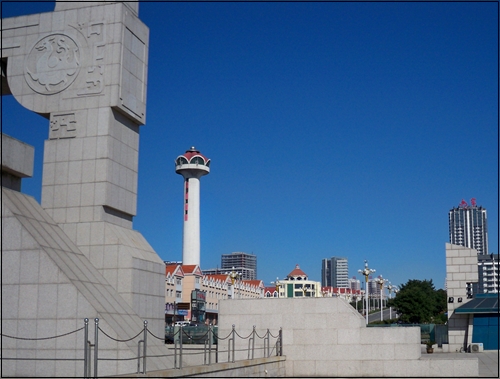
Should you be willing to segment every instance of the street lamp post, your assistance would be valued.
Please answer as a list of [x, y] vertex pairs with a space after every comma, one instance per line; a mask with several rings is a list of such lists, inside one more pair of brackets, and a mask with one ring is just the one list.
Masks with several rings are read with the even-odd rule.
[[[396, 296], [399, 291], [399, 288], [395, 286], [394, 285], [392, 291], [394, 292], [395, 296]], [[397, 317], [397, 311], [396, 313], [396, 319]]]
[[241, 273], [235, 271], [235, 267], [233, 265], [232, 269], [233, 270], [229, 273], [226, 272], [229, 276], [230, 277], [233, 289], [233, 298], [234, 300], [236, 296], [236, 292], [235, 283], [236, 279], [241, 276]]
[[364, 298], [362, 297], [365, 296], [366, 298], [366, 288], [364, 294], [363, 293], [361, 298], [362, 302], [362, 314], [366, 313], [365, 312], [365, 304], [366, 302]]
[[275, 285], [276, 292], [278, 295], [277, 294], [278, 299], [280, 295], [279, 293], [280, 285], [279, 278], [277, 277], [275, 282], [270, 282]]
[[368, 286], [368, 279], [370, 274], [375, 272], [377, 270], [371, 269], [368, 266], [368, 262], [369, 261], [365, 260], [365, 266], [363, 270], [358, 270], [358, 272], [365, 276], [365, 280], [366, 288], [365, 286], [366, 308], [366, 324], [368, 324], [368, 311], [369, 307], [368, 302], [369, 293]]
[[309, 289], [306, 284], [303, 284], [302, 289], [303, 293], [303, 297], [306, 297]]
[[381, 321], [383, 321], [383, 295], [384, 283], [388, 280], [382, 278], [382, 275], [381, 275], [376, 279], [376, 283], [379, 285], [380, 289], [380, 307], [381, 317]]
[[[397, 287], [392, 285], [390, 281], [386, 287], [388, 289], [389, 293], [389, 300], [393, 299], [392, 298], [392, 294], [393, 290], [395, 292], [397, 291]], [[392, 306], [389, 307], [390, 313], [390, 318], [392, 321]]]

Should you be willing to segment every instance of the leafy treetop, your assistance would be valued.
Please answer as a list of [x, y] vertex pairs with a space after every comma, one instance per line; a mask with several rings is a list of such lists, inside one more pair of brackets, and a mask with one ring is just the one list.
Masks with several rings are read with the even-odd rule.
[[407, 283], [400, 286], [400, 290], [397, 295], [390, 303], [400, 315], [400, 320], [404, 322], [413, 323], [443, 323], [447, 320], [445, 313], [447, 308], [446, 301], [446, 293], [443, 289], [435, 290], [432, 280], [409, 280]]

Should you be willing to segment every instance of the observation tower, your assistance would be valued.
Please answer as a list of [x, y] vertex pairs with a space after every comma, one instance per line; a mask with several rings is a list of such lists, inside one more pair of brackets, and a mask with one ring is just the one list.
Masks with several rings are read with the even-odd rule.
[[182, 155], [178, 156], [175, 161], [175, 165], [176, 172], [184, 177], [184, 214], [183, 237], [183, 251], [182, 260], [184, 265], [200, 265], [200, 178], [210, 173], [210, 160], [204, 156], [193, 146]]

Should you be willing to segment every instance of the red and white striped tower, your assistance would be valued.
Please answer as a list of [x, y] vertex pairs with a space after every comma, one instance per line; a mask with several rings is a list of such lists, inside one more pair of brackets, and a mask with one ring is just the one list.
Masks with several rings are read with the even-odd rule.
[[184, 215], [183, 238], [183, 256], [182, 260], [184, 265], [200, 265], [200, 177], [209, 174], [210, 170], [210, 160], [204, 156], [193, 146], [182, 155], [178, 156], [175, 162], [176, 168], [176, 172], [184, 177]]

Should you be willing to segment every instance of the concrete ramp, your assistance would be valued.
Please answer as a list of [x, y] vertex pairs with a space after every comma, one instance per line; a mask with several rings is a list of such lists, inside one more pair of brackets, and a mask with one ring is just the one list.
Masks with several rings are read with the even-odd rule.
[[[41, 338], [64, 334], [81, 328], [84, 324], [84, 318], [89, 318], [89, 340], [94, 341], [94, 318], [100, 318], [99, 327], [114, 339], [128, 340], [143, 329], [143, 321], [91, 263], [72, 241], [32, 197], [2, 187], [2, 334], [25, 338]], [[83, 358], [83, 331], [63, 338], [36, 341], [2, 338], [2, 357], [19, 358]], [[2, 360], [2, 374], [8, 376], [61, 376], [72, 377], [83, 376], [83, 362], [67, 361], [40, 361]], [[99, 356], [112, 359], [137, 358], [137, 339], [120, 343], [99, 334]], [[137, 360], [119, 361], [99, 361], [99, 376], [132, 373], [137, 370]], [[163, 341], [148, 335], [148, 355], [164, 355], [169, 354]], [[148, 370], [158, 370], [173, 367], [173, 360], [164, 357], [153, 358], [147, 360]]]

